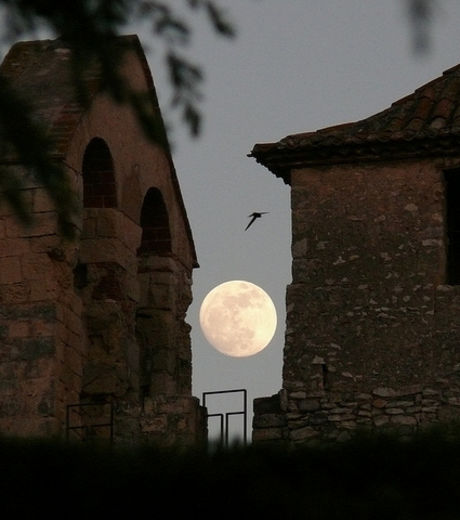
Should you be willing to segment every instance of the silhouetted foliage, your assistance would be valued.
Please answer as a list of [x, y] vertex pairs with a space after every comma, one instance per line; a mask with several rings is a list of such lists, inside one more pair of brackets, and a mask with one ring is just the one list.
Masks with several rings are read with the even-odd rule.
[[163, 517], [221, 518], [341, 519], [418, 519], [457, 519], [460, 496], [460, 430], [458, 425], [440, 425], [407, 440], [388, 434], [357, 433], [347, 442], [323, 444], [293, 448], [257, 445], [245, 447], [236, 445], [227, 449], [161, 449], [150, 446], [115, 448], [46, 441], [23, 441], [0, 438], [0, 458], [2, 465], [0, 476], [0, 501], [3, 516], [33, 515], [45, 509], [62, 517], [88, 517], [88, 513], [120, 516], [124, 514], [154, 517], [161, 511]]
[[413, 35], [413, 47], [416, 53], [426, 53], [430, 46], [430, 28], [432, 23], [433, 11], [435, 0], [406, 0], [407, 4], [409, 17], [412, 25]]
[[164, 50], [165, 65], [169, 70], [174, 106], [181, 110], [192, 135], [198, 135], [201, 112], [198, 107], [200, 100], [199, 87], [203, 77], [201, 65], [191, 62], [180, 50], [190, 44], [193, 34], [190, 20], [184, 17], [187, 11], [179, 8], [180, 4], [188, 8], [188, 15], [205, 13], [216, 34], [225, 37], [233, 37], [236, 29], [227, 18], [225, 11], [213, 0], [184, 0], [180, 2], [141, 0], [81, 0], [65, 3], [54, 0], [2, 0], [0, 5], [4, 7], [8, 41], [14, 41], [23, 35], [43, 30], [62, 38], [73, 49], [72, 64], [80, 73], [88, 60], [94, 57], [100, 63], [106, 80], [106, 84], [116, 99], [123, 100], [127, 93], [121, 90], [117, 67], [117, 58], [110, 43], [113, 38], [135, 22], [149, 20], [153, 38], [162, 43]]
[[[180, 2], [140, 0], [75, 0], [71, 2], [52, 0], [2, 0], [0, 4], [4, 20], [5, 40], [10, 43], [37, 33], [45, 33], [61, 39], [71, 50], [71, 66], [75, 83], [81, 102], [88, 102], [88, 93], [82, 77], [88, 62], [96, 63], [100, 68], [105, 90], [119, 103], [129, 103], [133, 108], [147, 136], [158, 141], [158, 122], [152, 118], [147, 99], [131, 91], [119, 72], [120, 54], [112, 43], [115, 37], [137, 21], [150, 21], [153, 40], [158, 42], [164, 54], [164, 62], [167, 67], [172, 95], [171, 108], [179, 111], [191, 135], [195, 137], [200, 134], [202, 117], [200, 107], [203, 76], [201, 65], [190, 61], [182, 51], [190, 42], [193, 35], [191, 17], [202, 13], [208, 18], [210, 26], [217, 35], [229, 38], [235, 36], [235, 29], [215, 0], [184, 0]], [[13, 150], [33, 176], [45, 186], [55, 203], [60, 217], [61, 231], [70, 238], [73, 234], [73, 227], [69, 224], [77, 206], [72, 194], [68, 188], [64, 166], [54, 160], [51, 153], [52, 145], [50, 138], [43, 133], [38, 122], [34, 120], [28, 101], [20, 97], [11, 87], [5, 77], [0, 77], [0, 132], [3, 149]], [[0, 187], [6, 200], [12, 205], [20, 219], [26, 224], [30, 223], [31, 216], [21, 191], [23, 180], [12, 168], [3, 168], [0, 174]]]

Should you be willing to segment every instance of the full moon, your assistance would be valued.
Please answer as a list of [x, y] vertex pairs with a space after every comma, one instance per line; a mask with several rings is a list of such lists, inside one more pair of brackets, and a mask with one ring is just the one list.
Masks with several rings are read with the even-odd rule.
[[275, 307], [271, 298], [262, 288], [250, 282], [239, 280], [224, 282], [217, 286], [208, 293], [201, 304], [199, 316], [200, 325], [204, 335], [210, 344], [220, 352], [226, 355], [234, 357], [247, 357], [256, 354], [265, 348], [273, 338], [277, 324], [277, 316]]

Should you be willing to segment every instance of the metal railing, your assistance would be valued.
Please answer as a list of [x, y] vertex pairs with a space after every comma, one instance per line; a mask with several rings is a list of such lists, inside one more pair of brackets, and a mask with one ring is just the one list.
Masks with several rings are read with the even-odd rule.
[[247, 443], [247, 389], [235, 389], [233, 390], [227, 390], [203, 392], [202, 396], [203, 406], [206, 407], [206, 400], [207, 396], [212, 395], [236, 393], [242, 393], [243, 405], [243, 409], [241, 410], [222, 413], [212, 413], [206, 415], [207, 419], [214, 417], [220, 417], [220, 441], [221, 445], [229, 446], [229, 417], [234, 416], [243, 415], [243, 441], [245, 446]]
[[108, 401], [102, 402], [92, 402], [71, 404], [66, 406], [66, 437], [69, 441], [72, 434], [76, 434], [72, 437], [78, 440], [85, 441], [104, 439], [108, 439], [112, 444], [113, 440], [113, 407], [112, 403]]

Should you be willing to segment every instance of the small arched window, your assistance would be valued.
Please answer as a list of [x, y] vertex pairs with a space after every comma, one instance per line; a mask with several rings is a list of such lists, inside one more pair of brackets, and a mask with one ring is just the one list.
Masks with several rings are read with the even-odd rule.
[[117, 206], [116, 186], [112, 156], [108, 147], [104, 140], [95, 137], [88, 145], [84, 155], [82, 168], [83, 178], [83, 206], [87, 208], [112, 208]]
[[163, 254], [171, 252], [171, 238], [168, 213], [161, 192], [155, 188], [150, 188], [145, 197], [141, 211], [140, 222], [142, 229], [142, 235], [141, 244], [138, 251], [139, 255], [148, 253], [157, 254]]

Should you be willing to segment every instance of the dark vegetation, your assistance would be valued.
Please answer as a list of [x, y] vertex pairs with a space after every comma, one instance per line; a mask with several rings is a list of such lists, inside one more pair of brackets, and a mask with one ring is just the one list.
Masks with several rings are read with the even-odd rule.
[[310, 447], [288, 448], [269, 446], [235, 446], [225, 449], [161, 449], [153, 447], [115, 448], [49, 441], [28, 441], [6, 438], [0, 439], [0, 504], [3, 518], [30, 517], [42, 514], [67, 518], [99, 516], [103, 518], [140, 515], [149, 518], [182, 518], [371, 519], [459, 519], [460, 512], [460, 426], [452, 425], [428, 430], [409, 440], [402, 440], [389, 434], [357, 434], [347, 442]]

